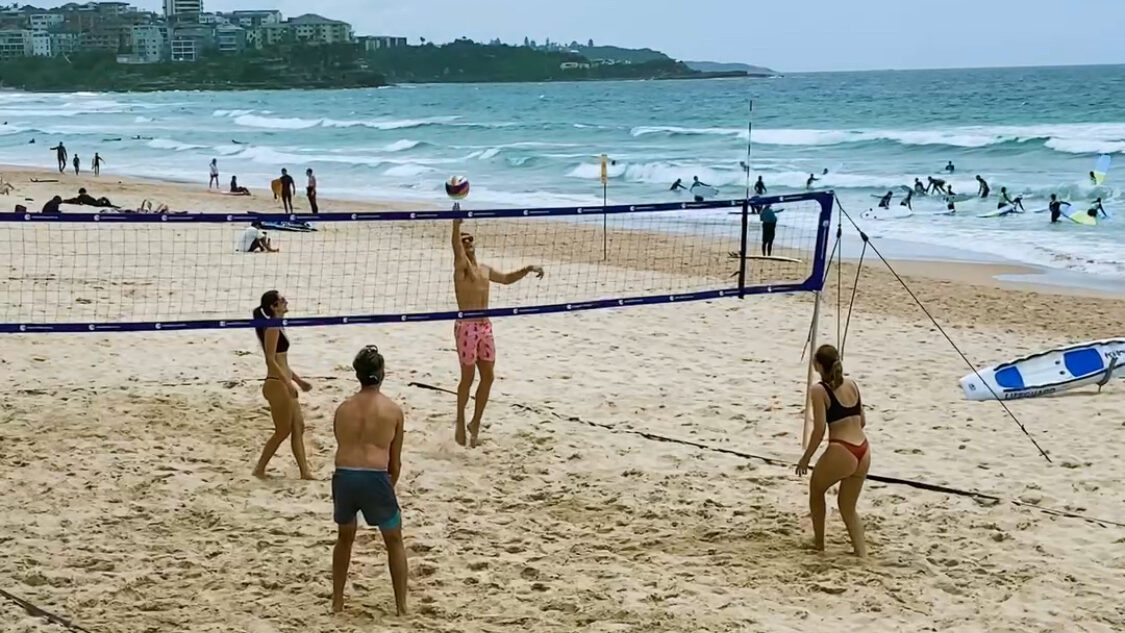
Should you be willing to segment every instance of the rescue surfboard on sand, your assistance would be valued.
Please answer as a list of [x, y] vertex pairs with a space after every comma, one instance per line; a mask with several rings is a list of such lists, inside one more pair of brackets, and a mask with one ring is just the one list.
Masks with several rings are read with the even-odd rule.
[[1114, 376], [1125, 377], [1125, 338], [1089, 342], [1040, 352], [968, 374], [959, 381], [966, 399], [977, 401], [997, 399], [1006, 400], [1040, 397], [1092, 385], [1104, 385]]

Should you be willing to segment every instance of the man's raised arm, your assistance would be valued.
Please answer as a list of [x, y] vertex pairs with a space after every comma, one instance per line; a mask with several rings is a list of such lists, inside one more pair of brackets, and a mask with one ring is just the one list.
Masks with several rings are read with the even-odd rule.
[[[467, 266], [468, 262], [461, 236], [461, 227], [464, 219], [459, 218], [455, 218], [452, 223], [451, 245], [453, 250], [455, 267], [459, 269]], [[459, 210], [459, 204], [454, 204], [454, 210]]]

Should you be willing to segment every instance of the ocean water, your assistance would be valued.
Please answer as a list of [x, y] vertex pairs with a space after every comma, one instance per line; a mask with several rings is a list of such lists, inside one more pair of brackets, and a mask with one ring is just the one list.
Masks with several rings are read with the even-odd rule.
[[[964, 251], [1101, 277], [1125, 280], [1125, 67], [910, 71], [794, 75], [767, 80], [451, 85], [405, 85], [375, 90], [124, 94], [31, 94], [0, 91], [0, 162], [53, 167], [52, 145], [61, 140], [88, 165], [95, 150], [103, 154], [106, 172], [206, 183], [208, 160], [218, 158], [225, 185], [233, 172], [242, 184], [262, 190], [283, 166], [298, 176], [307, 166], [317, 170], [323, 197], [411, 200], [447, 205], [441, 185], [450, 175], [465, 175], [472, 180], [475, 206], [583, 205], [601, 202], [598, 155], [611, 156], [609, 202], [676, 200], [668, 188], [675, 179], [698, 176], [732, 198], [745, 195], [748, 101], [754, 99], [751, 174], [763, 176], [771, 194], [802, 191], [809, 173], [830, 169], [821, 184], [834, 190], [857, 220], [879, 194], [939, 173], [949, 159], [958, 167], [950, 181], [958, 193], [976, 192], [975, 174], [1024, 197], [1029, 214], [980, 219], [996, 202], [961, 203], [958, 217], [941, 216], [942, 203], [918, 200], [913, 218], [860, 222], [871, 235], [919, 244], [931, 255]], [[1099, 195], [1119, 218], [1096, 227], [1048, 223], [1045, 209], [1050, 192], [1084, 205]], [[1118, 163], [1104, 187], [1091, 187], [1087, 175], [1100, 153], [1110, 153]]]

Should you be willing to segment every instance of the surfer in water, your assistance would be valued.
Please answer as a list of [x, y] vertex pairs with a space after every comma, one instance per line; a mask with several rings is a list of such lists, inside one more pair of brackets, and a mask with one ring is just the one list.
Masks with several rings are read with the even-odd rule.
[[764, 183], [762, 176], [759, 176], [753, 187], [755, 194], [759, 196], [767, 194], [767, 188]]
[[809, 177], [806, 183], [806, 189], [813, 189], [813, 184], [820, 180], [815, 175], [810, 173]]
[[672, 192], [688, 189], [682, 183], [682, 179], [677, 179], [672, 185], [670, 189]]
[[1062, 213], [1062, 206], [1071, 206], [1069, 202], [1062, 201], [1058, 200], [1056, 194], [1051, 194], [1048, 208], [1050, 213], [1050, 223], [1058, 223]]
[[1006, 188], [1007, 187], [1002, 187], [997, 209], [1002, 209], [1006, 207], [1011, 206], [1015, 209], [1023, 210], [1022, 203], [1022, 198], [1018, 197], [1014, 199], [1011, 198]]
[[1094, 201], [1093, 205], [1087, 212], [1088, 216], [1093, 218], [1097, 218], [1099, 213], [1104, 217], [1108, 218], [1108, 215], [1105, 211], [1100, 197]]
[[879, 200], [878, 207], [884, 209], [889, 209], [893, 196], [893, 192], [889, 191]]
[[955, 171], [955, 167], [952, 161], [949, 161], [945, 168], [944, 167], [944, 171], [952, 175]]
[[1094, 172], [1092, 171], [1090, 172], [1089, 173], [1089, 177], [1092, 185], [1098, 185], [1098, 181], [1096, 176]]
[[900, 206], [908, 208], [912, 211], [912, 199], [914, 194], [914, 190], [909, 190], [905, 198], [900, 202]]
[[925, 195], [927, 192], [927, 187], [916, 177], [914, 183], [913, 193], [920, 195]]
[[988, 198], [990, 194], [990, 188], [987, 182], [978, 174], [975, 178], [979, 184], [978, 195], [981, 198]]
[[697, 176], [693, 176], [693, 181], [692, 188], [697, 187], [710, 187], [710, 185], [702, 182]]
[[938, 194], [946, 193], [946, 181], [936, 178], [928, 177], [928, 188], [926, 189], [926, 193], [940, 193]]

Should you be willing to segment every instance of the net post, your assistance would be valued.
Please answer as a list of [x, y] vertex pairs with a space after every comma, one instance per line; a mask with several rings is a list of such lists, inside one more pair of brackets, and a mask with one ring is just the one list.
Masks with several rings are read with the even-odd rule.
[[743, 200], [742, 206], [741, 221], [740, 258], [738, 275], [739, 297], [740, 299], [745, 297], [746, 279], [746, 269], [748, 253], [748, 227], [749, 205], [749, 198]]
[[802, 448], [807, 448], [813, 431], [814, 421], [813, 422], [811, 391], [815, 377], [815, 356], [818, 345], [818, 334], [821, 303], [821, 291], [814, 291], [814, 306], [811, 331], [809, 343], [810, 349], [807, 377]]

